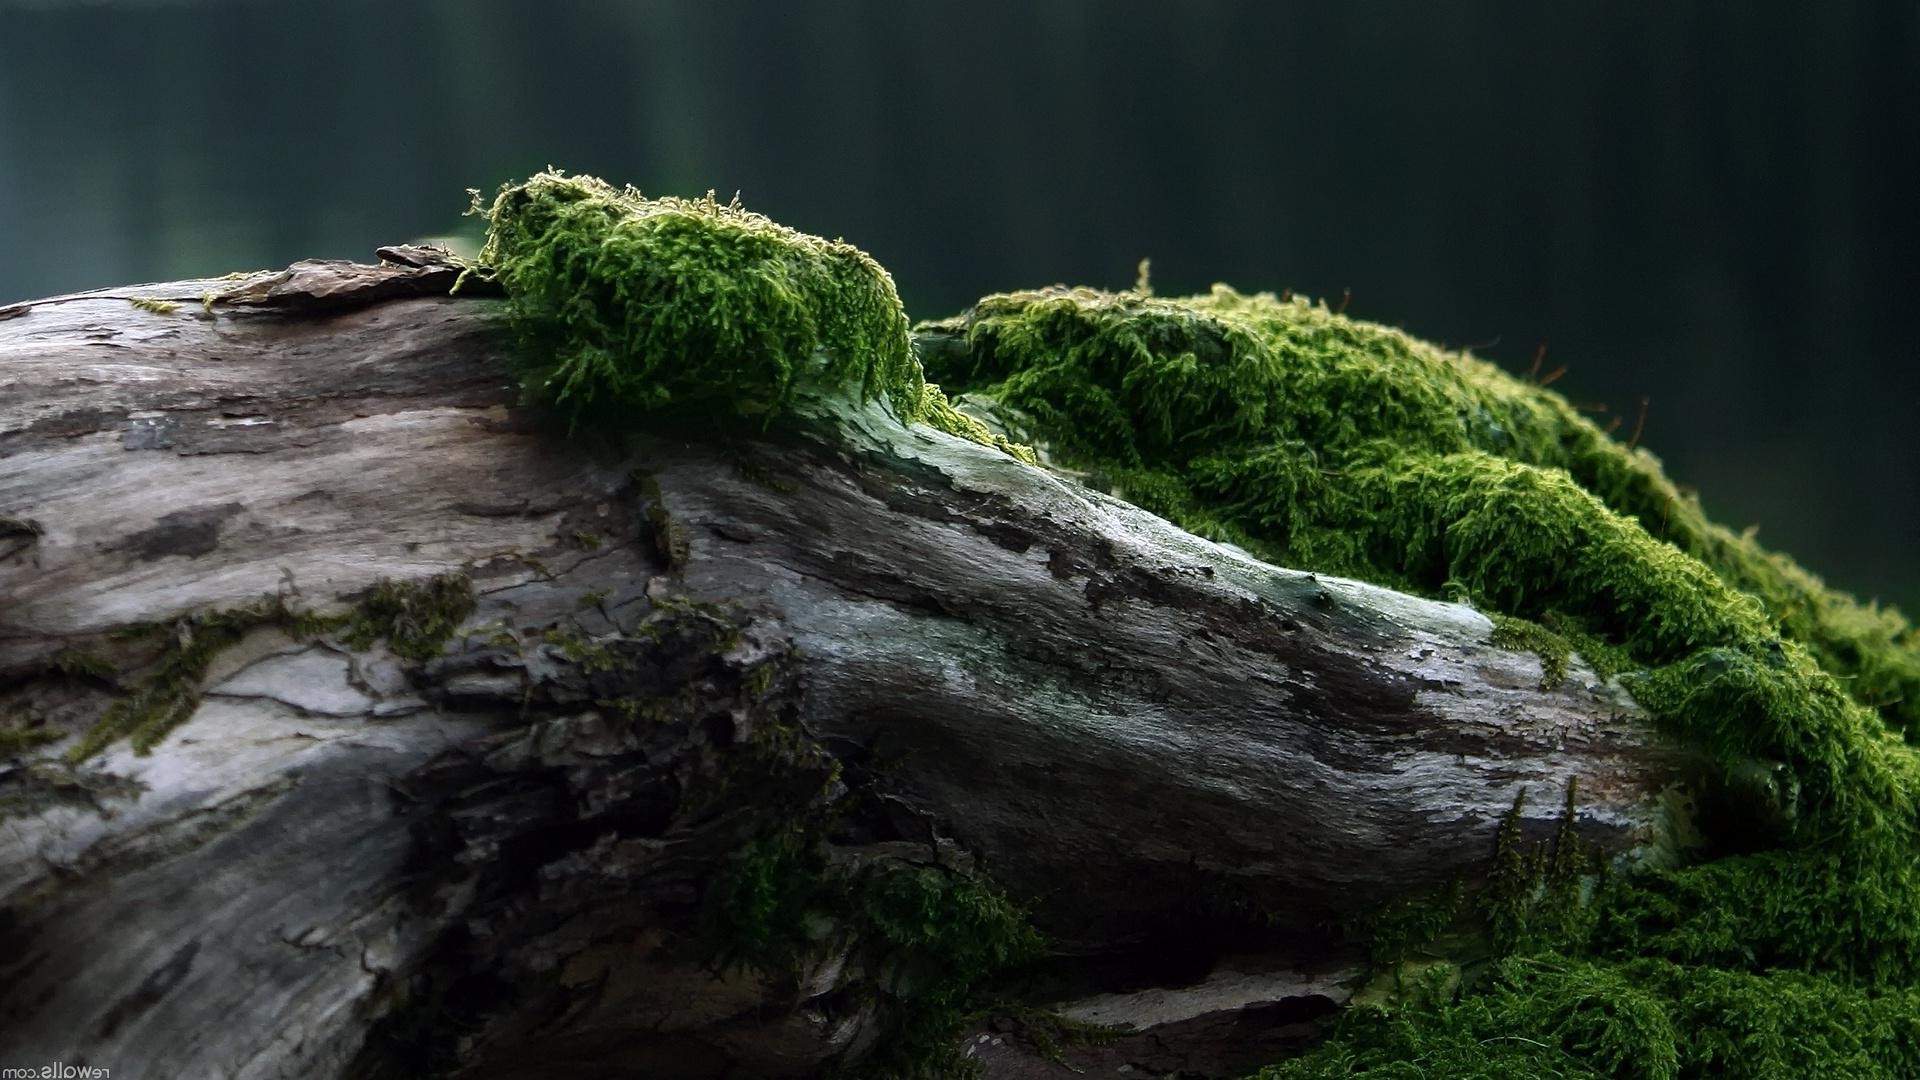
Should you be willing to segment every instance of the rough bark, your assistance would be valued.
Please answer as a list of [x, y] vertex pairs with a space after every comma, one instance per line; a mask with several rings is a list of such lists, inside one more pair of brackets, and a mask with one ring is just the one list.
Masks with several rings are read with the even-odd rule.
[[[1053, 937], [1053, 956], [1017, 993], [1126, 1034], [1074, 1055], [1087, 1074], [1233, 1075], [1283, 1055], [1354, 990], [1361, 946], [1340, 931], [1357, 912], [1484, 875], [1501, 815], [1530, 790], [1522, 828], [1546, 836], [1576, 776], [1580, 835], [1610, 854], [1651, 842], [1659, 795], [1686, 766], [1626, 695], [1578, 662], [1549, 689], [1538, 657], [1493, 646], [1489, 620], [1466, 608], [1261, 564], [1055, 474], [924, 428], [903, 428], [877, 403], [822, 400], [748, 440], [708, 438], [643, 419], [619, 449], [573, 445], [516, 409], [497, 299], [445, 295], [452, 273], [431, 254], [390, 248], [382, 268], [307, 262], [278, 275], [106, 291], [0, 308], [0, 649], [0, 708], [29, 728], [75, 734], [139, 681], [183, 617], [277, 598], [294, 609], [342, 610], [382, 583], [464, 572], [478, 605], [439, 657], [420, 661], [265, 619], [212, 660], [193, 716], [143, 757], [122, 742], [76, 767], [57, 742], [0, 765], [0, 1062], [90, 1062], [129, 1076], [520, 1075], [795, 1075], [842, 1070], [866, 1056], [885, 1025], [853, 966], [830, 957], [797, 980], [713, 967], [699, 928], [704, 897], [732, 850], [791, 814], [835, 804], [835, 858], [913, 861], [990, 875]], [[1044, 1076], [1058, 1070], [1002, 1022], [966, 1044], [993, 1076]]]

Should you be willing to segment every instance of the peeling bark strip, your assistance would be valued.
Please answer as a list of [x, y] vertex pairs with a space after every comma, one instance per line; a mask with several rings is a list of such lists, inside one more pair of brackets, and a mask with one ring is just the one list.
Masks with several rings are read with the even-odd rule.
[[[1560, 793], [1578, 776], [1580, 834], [1610, 853], [1653, 841], [1659, 795], [1686, 767], [1627, 697], [1575, 661], [1560, 688], [1543, 691], [1539, 657], [1494, 647], [1490, 622], [1466, 608], [1259, 564], [1058, 476], [932, 430], [900, 428], [881, 406], [819, 401], [754, 444], [725, 446], [640, 430], [621, 457], [564, 446], [514, 409], [494, 300], [443, 295], [455, 272], [430, 254], [382, 249], [391, 266], [301, 263], [280, 274], [85, 294], [0, 309], [0, 731], [30, 745], [0, 769], [0, 1060], [86, 1062], [145, 1075], [544, 1075], [582, 1064], [652, 1076], [795, 1075], [840, 1069], [873, 1053], [897, 991], [863, 942], [830, 939], [824, 960], [795, 978], [707, 970], [701, 905], [741, 842], [834, 805], [833, 859], [986, 871], [1054, 937], [1056, 956], [1027, 996], [1155, 1037], [1091, 1052], [1088, 1076], [1134, 1064], [1226, 1075], [1281, 1053], [1346, 996], [1359, 949], [1335, 928], [1358, 912], [1484, 873], [1499, 818], [1529, 789], [1527, 834], [1552, 832]], [[298, 610], [344, 611], [378, 587], [460, 571], [476, 604], [440, 657], [421, 662], [326, 629], [262, 623], [209, 663], [190, 720], [141, 757], [121, 743], [78, 765], [61, 756], [154, 656], [126, 630], [279, 597]], [[991, 1031], [968, 1046], [993, 1076], [1041, 1075]]]

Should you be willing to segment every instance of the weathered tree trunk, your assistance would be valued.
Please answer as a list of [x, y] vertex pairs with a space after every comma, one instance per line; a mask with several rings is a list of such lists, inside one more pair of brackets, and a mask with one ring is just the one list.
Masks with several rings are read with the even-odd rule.
[[[0, 765], [0, 1061], [90, 1063], [126, 1076], [545, 1075], [745, 1076], [831, 1073], [865, 1058], [886, 1027], [845, 941], [796, 981], [714, 964], [700, 927], [714, 882], [740, 844], [794, 817], [826, 814], [836, 860], [915, 862], [988, 877], [1030, 907], [1053, 955], [1020, 989], [1030, 1000], [1135, 1032], [1085, 1054], [1090, 1076], [1137, 1070], [1230, 1076], [1281, 1056], [1352, 991], [1360, 956], [1342, 920], [1485, 873], [1500, 818], [1527, 789], [1526, 831], [1546, 836], [1576, 776], [1580, 835], [1614, 854], [1649, 842], [1658, 796], [1684, 765], [1627, 696], [1579, 664], [1547, 690], [1538, 656], [1494, 647], [1487, 619], [1466, 608], [1261, 564], [1055, 474], [924, 428], [903, 428], [879, 405], [824, 400], [746, 442], [648, 426], [619, 449], [575, 447], [516, 411], [497, 299], [445, 295], [451, 272], [404, 249], [384, 268], [312, 263], [272, 276], [105, 291], [0, 308], [0, 718], [60, 738]], [[394, 643], [435, 613], [406, 606], [384, 642], [289, 615], [349, 610], [401, 584], [457, 573], [476, 602], [437, 656]], [[116, 699], [165, 697], [166, 658], [218, 631], [229, 644], [180, 680], [190, 718], [140, 757], [123, 741], [76, 765], [62, 755]], [[967, 1043], [993, 1076], [1045, 1076], [1056, 1067], [990, 1029]]]

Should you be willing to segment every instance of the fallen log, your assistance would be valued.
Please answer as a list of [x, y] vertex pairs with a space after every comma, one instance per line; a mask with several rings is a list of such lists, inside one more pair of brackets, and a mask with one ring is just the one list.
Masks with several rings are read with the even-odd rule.
[[[617, 447], [568, 442], [518, 404], [500, 302], [477, 287], [452, 296], [446, 260], [394, 248], [380, 267], [304, 262], [275, 275], [108, 290], [0, 308], [0, 701], [14, 749], [0, 776], [0, 1061], [85, 1063], [143, 1075], [779, 1075], [827, 1073], [882, 1059], [925, 981], [999, 946], [1032, 961], [1010, 994], [1107, 1030], [1089, 1076], [1140, 1066], [1232, 1076], [1296, 1049], [1365, 979], [1360, 915], [1485, 882], [1503, 818], [1528, 842], [1571, 830], [1601, 857], [1672, 846], [1662, 798], [1693, 766], [1626, 693], [1575, 656], [1561, 675], [1470, 608], [1266, 564], [996, 448], [900, 421], [886, 400], [805, 395], [787, 418], [740, 436], [639, 419]], [[754, 894], [741, 866], [802, 867], [813, 881], [907, 883], [930, 921], [961, 895], [973, 920], [887, 938], [874, 914], [817, 924], [805, 963], [779, 971], [733, 962]], [[993, 1075], [1041, 1075], [1052, 1066], [1002, 1023], [963, 1044]], [[817, 823], [828, 844], [797, 857], [781, 840], [792, 822]], [[998, 916], [1002, 896], [1028, 910], [1043, 950]]]

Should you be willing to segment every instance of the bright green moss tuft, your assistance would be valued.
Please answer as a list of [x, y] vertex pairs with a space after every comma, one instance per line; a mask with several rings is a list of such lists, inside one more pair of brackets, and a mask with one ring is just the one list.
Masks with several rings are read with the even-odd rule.
[[384, 639], [395, 656], [422, 663], [440, 654], [445, 643], [477, 607], [470, 580], [462, 573], [451, 573], [416, 581], [383, 580], [375, 585], [355, 609], [342, 634], [342, 640], [352, 648], [363, 651]]
[[855, 247], [800, 233], [738, 206], [713, 199], [650, 198], [594, 179], [547, 172], [501, 190], [487, 213], [490, 232], [481, 260], [491, 266], [509, 295], [511, 318], [528, 342], [523, 382], [531, 397], [555, 406], [571, 419], [618, 418], [639, 410], [720, 408], [749, 417], [781, 411], [802, 382], [857, 384], [863, 396], [886, 395], [901, 414], [912, 419], [920, 409], [922, 385], [904, 314], [889, 274]]
[[507, 293], [510, 318], [523, 340], [520, 377], [528, 399], [556, 410], [571, 426], [618, 432], [638, 413], [684, 419], [769, 418], [789, 407], [798, 389], [856, 387], [862, 400], [884, 396], [903, 423], [919, 422], [1033, 462], [1033, 454], [956, 411], [937, 387], [925, 383], [893, 280], [874, 259], [851, 245], [798, 232], [733, 203], [673, 197], [647, 198], [635, 189], [550, 171], [502, 188], [486, 213], [490, 233], [481, 257]]
[[1548, 629], [1540, 624], [1508, 616], [1495, 614], [1493, 618], [1494, 630], [1491, 640], [1495, 645], [1505, 649], [1534, 652], [1540, 659], [1543, 668], [1539, 685], [1542, 690], [1553, 690], [1564, 682], [1574, 648], [1567, 638]]

